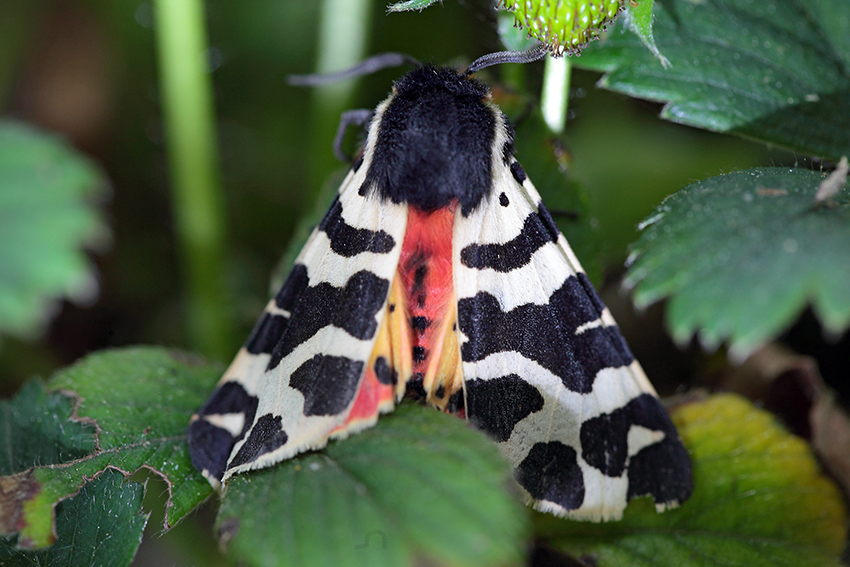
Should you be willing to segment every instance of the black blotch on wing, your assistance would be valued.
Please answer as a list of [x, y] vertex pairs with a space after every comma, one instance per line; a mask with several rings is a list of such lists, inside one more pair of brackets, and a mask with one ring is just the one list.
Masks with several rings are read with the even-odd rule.
[[520, 234], [509, 241], [501, 244], [470, 244], [463, 248], [460, 255], [461, 263], [470, 268], [482, 269], [490, 268], [500, 272], [508, 272], [527, 265], [535, 252], [546, 244], [557, 240], [557, 230], [554, 236], [548, 228], [545, 219], [538, 213], [531, 213], [526, 217]]
[[633, 421], [630, 403], [607, 414], [603, 414], [583, 422], [580, 429], [582, 456], [587, 463], [610, 477], [619, 477], [625, 469], [628, 456], [628, 444], [627, 437]]
[[264, 313], [261, 318], [255, 326], [245, 344], [246, 350], [251, 354], [271, 354], [279, 341], [290, 319], [284, 315], [276, 314]]
[[690, 458], [667, 412], [657, 398], [648, 394], [644, 394], [629, 403], [632, 418], [635, 424], [656, 431], [663, 431], [665, 435], [663, 439], [642, 449], [629, 460], [628, 473], [629, 483], [628, 498], [649, 495], [658, 503], [682, 503], [689, 497], [693, 489], [692, 468]]
[[650, 495], [658, 504], [679, 504], [688, 499], [693, 490], [692, 465], [686, 449], [678, 438], [668, 436], [663, 440], [645, 448], [631, 458], [628, 470], [629, 483], [627, 496], [629, 500], [636, 497]]
[[585, 490], [582, 473], [577, 461], [577, 454], [573, 448], [556, 441], [542, 442], [534, 444], [526, 457], [515, 469], [515, 476], [520, 485], [524, 487], [534, 499], [552, 502], [568, 510], [578, 509], [584, 501]]
[[190, 459], [194, 467], [201, 471], [207, 471], [210, 475], [219, 480], [223, 477], [227, 460], [236, 441], [229, 432], [202, 419], [197, 419], [190, 424], [187, 434], [188, 438]]
[[[233, 447], [246, 433], [252, 424], [256, 413], [258, 402], [257, 397], [249, 395], [239, 382], [226, 382], [215, 390], [209, 399], [198, 412], [198, 417], [190, 423], [187, 434], [190, 457], [194, 466], [201, 471], [206, 470], [216, 478], [221, 479]], [[241, 432], [235, 437], [228, 431], [205, 420], [204, 416], [234, 414], [241, 413], [244, 418], [244, 424]]]
[[309, 278], [306, 265], [300, 264], [296, 264], [285, 280], [281, 288], [275, 296], [275, 303], [277, 307], [283, 310], [291, 312], [294, 307], [296, 300], [309, 285]]
[[518, 161], [513, 161], [510, 165], [510, 170], [512, 175], [517, 182], [522, 185], [527, 178], [527, 176], [524, 170]]
[[257, 397], [249, 395], [242, 385], [235, 381], [229, 381], [224, 383], [214, 391], [211, 397], [198, 412], [201, 416], [218, 414], [222, 415], [234, 413], [241, 413], [245, 414], [247, 423], [245, 427], [249, 427], [254, 418], [258, 402]]
[[269, 413], [258, 418], [247, 438], [237, 453], [228, 465], [229, 468], [254, 461], [261, 455], [272, 452], [287, 442], [288, 436], [281, 426], [281, 417]]
[[470, 422], [487, 433], [497, 442], [503, 442], [509, 439], [516, 424], [529, 415], [543, 408], [544, 398], [535, 387], [516, 374], [485, 380], [471, 379], [466, 381], [466, 405], [467, 417]]
[[563, 285], [553, 293], [547, 305], [525, 304], [507, 312], [503, 311], [496, 297], [486, 292], [481, 292], [470, 298], [464, 298], [458, 301], [458, 320], [461, 331], [469, 338], [461, 347], [462, 360], [466, 362], [479, 361], [494, 353], [516, 351], [526, 358], [536, 361], [561, 379], [565, 387], [575, 392], [586, 393], [591, 392], [596, 374], [603, 368], [628, 366], [634, 359], [617, 327], [600, 326], [587, 329], [576, 335], [577, 327], [599, 318], [604, 307], [582, 273], [566, 279]]
[[340, 414], [346, 409], [356, 396], [363, 373], [365, 364], [346, 357], [325, 355], [316, 355], [302, 364], [291, 374], [289, 386], [298, 390], [304, 395], [304, 414], [308, 416], [326, 416]]
[[[690, 459], [667, 412], [655, 396], [645, 393], [632, 400], [624, 406], [613, 411], [587, 420], [581, 425], [580, 436], [583, 460], [609, 477], [620, 477], [626, 469], [628, 459], [628, 499], [639, 496], [651, 495], [657, 503], [683, 502], [692, 492], [692, 477]], [[665, 434], [662, 439], [643, 448], [635, 455], [628, 457], [628, 436], [631, 426], [638, 426]]]
[[383, 230], [375, 231], [367, 229], [353, 227], [347, 224], [342, 215], [342, 204], [337, 196], [332, 203], [325, 216], [318, 226], [319, 230], [326, 233], [330, 241], [331, 250], [344, 257], [351, 257], [364, 252], [369, 252], [382, 254], [390, 252], [395, 246], [395, 241], [392, 236]]
[[538, 205], [538, 214], [543, 225], [551, 237], [552, 241], [557, 241], [559, 236], [560, 232], [550, 213], [543, 203], [541, 201]]
[[353, 337], [364, 340], [373, 338], [377, 330], [376, 314], [385, 304], [389, 288], [389, 281], [378, 276], [367, 270], [361, 270], [351, 276], [342, 289], [325, 282], [304, 289], [299, 293], [291, 315], [292, 324], [288, 325], [274, 349], [266, 370], [276, 368], [284, 357], [323, 328], [330, 325], [343, 329]]
[[465, 410], [464, 395], [463, 389], [459, 389], [452, 394], [449, 398], [446, 407], [446, 412], [449, 413], [454, 414], [462, 410]]
[[[511, 127], [509, 131], [509, 139], [503, 144], [502, 149], [502, 160], [505, 165], [509, 164], [514, 154], [515, 149], [514, 146], [514, 133]], [[506, 114], [502, 114], [503, 121], [507, 124], [509, 124]]]
[[394, 385], [397, 383], [398, 375], [397, 371], [390, 367], [385, 357], [381, 356], [375, 360], [374, 368], [373, 369], [379, 382], [386, 385]]

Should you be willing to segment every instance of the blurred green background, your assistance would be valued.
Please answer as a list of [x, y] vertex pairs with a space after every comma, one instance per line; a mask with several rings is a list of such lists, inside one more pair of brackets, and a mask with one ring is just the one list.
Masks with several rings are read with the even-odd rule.
[[[45, 375], [89, 352], [112, 346], [147, 343], [194, 349], [185, 326], [185, 296], [175, 236], [158, 85], [153, 5], [141, 0], [4, 0], [0, 5], [0, 115], [19, 119], [61, 134], [105, 169], [112, 191], [103, 209], [114, 234], [109, 249], [92, 256], [97, 266], [101, 295], [89, 305], [65, 303], [42, 337], [28, 340], [3, 336], [0, 346], [0, 384], [7, 395], [29, 376]], [[210, 47], [205, 55], [213, 83], [226, 207], [225, 301], [221, 308], [234, 325], [232, 349], [220, 356], [226, 360], [246, 335], [269, 296], [269, 277], [291, 239], [297, 221], [314, 207], [320, 185], [345, 168], [333, 159], [330, 143], [342, 108], [375, 107], [403, 70], [386, 70], [360, 80], [349, 94], [328, 103], [328, 93], [287, 86], [286, 75], [315, 71], [324, 3], [289, 0], [247, 0], [239, 2], [206, 1]], [[594, 227], [605, 281], [615, 281], [639, 222], [664, 197], [693, 180], [755, 165], [770, 165], [789, 156], [771, 154], [762, 146], [657, 120], [658, 105], [631, 100], [594, 88], [598, 75], [574, 70], [566, 133], [572, 174], [589, 195], [589, 220]], [[397, 50], [434, 63], [462, 64], [501, 47], [496, 30], [496, 13], [489, 1], [446, 2], [419, 13], [387, 14], [383, 1], [365, 2], [366, 14], [349, 26], [366, 31], [365, 55]], [[343, 48], [327, 50], [323, 65], [337, 69], [347, 65], [352, 54]], [[535, 64], [526, 71], [534, 97], [543, 65]], [[487, 73], [490, 82], [499, 82], [499, 68]], [[529, 150], [519, 146], [518, 158]]]
[[[93, 255], [101, 291], [97, 299], [83, 306], [66, 301], [41, 336], [27, 339], [0, 336], [0, 392], [8, 396], [29, 376], [44, 376], [90, 352], [109, 347], [146, 343], [196, 350], [186, 328], [186, 291], [174, 222], [160, 99], [152, 2], [137, 0], [1, 0], [0, 5], [0, 116], [22, 120], [62, 135], [102, 167], [110, 182], [110, 197], [102, 208], [113, 233], [109, 247]], [[321, 186], [331, 187], [345, 167], [333, 158], [331, 143], [342, 108], [372, 108], [385, 97], [401, 69], [386, 70], [361, 79], [347, 95], [287, 86], [286, 75], [316, 71], [324, 8], [333, 2], [289, 0], [206, 1], [209, 47], [205, 57], [213, 85], [226, 210], [225, 297], [221, 309], [233, 326], [233, 345], [219, 356], [225, 363], [247, 335], [270, 295], [269, 282], [301, 219], [314, 211]], [[599, 75], [574, 69], [566, 135], [571, 175], [589, 195], [585, 218], [599, 258], [580, 258], [602, 266], [600, 280], [615, 291], [605, 296], [637, 352], [642, 342], [665, 340], [656, 311], [652, 327], [634, 323], [616, 288], [629, 243], [637, 239], [636, 225], [666, 196], [693, 181], [737, 169], [794, 162], [796, 157], [739, 139], [663, 122], [656, 117], [660, 105], [630, 99], [594, 88]], [[490, 1], [447, 1], [419, 13], [387, 14], [384, 1], [364, 1], [365, 15], [349, 25], [366, 33], [364, 55], [398, 50], [428, 62], [460, 65], [500, 48], [495, 11]], [[182, 522], [177, 535], [162, 539], [147, 537], [135, 564], [221, 564], [208, 523]], [[327, 49], [322, 64], [332, 70], [350, 66], [350, 49]], [[534, 63], [524, 71], [531, 97], [537, 96], [543, 65]], [[483, 74], [495, 86], [503, 69], [495, 68]], [[656, 361], [639, 355], [652, 377]], [[155, 511], [147, 532], [155, 533], [160, 524]], [[534, 149], [517, 146], [520, 162]], [[163, 492], [154, 487], [147, 499], [156, 502]], [[685, 377], [672, 374], [673, 385]]]

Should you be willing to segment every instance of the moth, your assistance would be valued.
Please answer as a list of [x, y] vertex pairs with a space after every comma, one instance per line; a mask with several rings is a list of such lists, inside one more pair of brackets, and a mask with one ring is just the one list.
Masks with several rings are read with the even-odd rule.
[[371, 116], [366, 141], [323, 219], [313, 231], [279, 293], [273, 298], [206, 404], [192, 418], [188, 434], [192, 462], [216, 486], [238, 473], [269, 466], [372, 426], [407, 395], [466, 420], [490, 435], [514, 469], [514, 477], [537, 509], [572, 518], [598, 521], [620, 518], [630, 498], [650, 495], [659, 509], [678, 505], [692, 492], [691, 462], [676, 430], [617, 327], [514, 154], [514, 135], [508, 119], [490, 99], [489, 87], [470, 76], [483, 66], [517, 57], [507, 52], [479, 59], [465, 72], [422, 64], [402, 77]]

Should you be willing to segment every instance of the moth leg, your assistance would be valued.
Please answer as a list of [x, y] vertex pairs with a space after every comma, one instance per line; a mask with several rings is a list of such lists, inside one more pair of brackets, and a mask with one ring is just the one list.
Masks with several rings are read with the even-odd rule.
[[362, 127], [371, 121], [374, 115], [374, 110], [370, 109], [356, 109], [345, 111], [341, 116], [340, 121], [333, 143], [333, 149], [335, 157], [340, 161], [346, 163], [352, 163], [353, 157], [344, 152], [342, 146], [345, 134], [349, 126], [355, 126]]

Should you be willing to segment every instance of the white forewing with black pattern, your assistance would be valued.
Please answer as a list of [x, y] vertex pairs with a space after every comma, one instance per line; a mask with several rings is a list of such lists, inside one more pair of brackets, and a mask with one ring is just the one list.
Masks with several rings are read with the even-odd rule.
[[688, 497], [691, 485], [690, 461], [675, 429], [636, 360], [632, 356], [611, 315], [600, 300], [562, 234], [558, 230], [532, 184], [510, 151], [510, 132], [500, 119], [494, 145], [492, 195], [469, 216], [458, 215], [454, 231], [455, 279], [467, 418], [494, 438], [515, 469], [515, 477], [538, 509], [579, 519], [604, 520], [620, 518], [629, 498], [650, 494], [659, 508], [676, 505]]
[[[193, 461], [213, 481], [224, 481], [234, 473], [268, 466], [307, 450], [325, 446], [333, 431], [345, 423], [358, 389], [381, 322], [404, 236], [407, 207], [403, 204], [384, 203], [375, 192], [360, 193], [371, 154], [368, 147], [361, 163], [352, 168], [323, 220], [310, 236], [279, 293], [269, 303], [251, 335], [223, 377], [213, 395], [193, 421], [188, 432]], [[344, 435], [371, 425], [375, 420], [345, 430]]]

